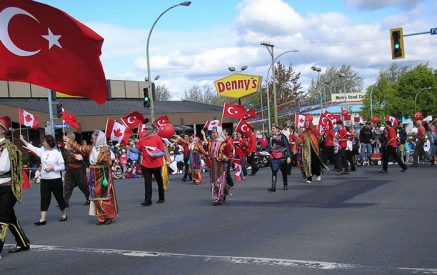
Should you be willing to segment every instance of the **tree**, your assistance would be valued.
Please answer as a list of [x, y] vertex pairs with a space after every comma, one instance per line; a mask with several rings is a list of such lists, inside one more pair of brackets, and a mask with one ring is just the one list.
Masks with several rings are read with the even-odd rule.
[[171, 99], [171, 96], [169, 90], [163, 85], [158, 85], [156, 88], [155, 92], [155, 96], [154, 100], [159, 101], [167, 101]]
[[208, 85], [203, 85], [202, 87], [195, 85], [189, 90], [184, 92], [184, 97], [181, 99], [185, 100], [202, 103], [211, 104], [211, 103], [216, 95], [212, 87]]

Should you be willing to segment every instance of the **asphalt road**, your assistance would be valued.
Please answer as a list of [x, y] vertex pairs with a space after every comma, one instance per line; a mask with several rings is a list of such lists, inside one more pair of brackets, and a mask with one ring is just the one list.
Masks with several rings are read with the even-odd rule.
[[264, 168], [254, 177], [250, 177], [236, 185], [226, 203], [221, 206], [212, 206], [210, 201], [209, 174], [204, 174], [204, 183], [199, 186], [182, 182], [180, 175], [172, 176], [164, 204], [156, 204], [157, 189], [154, 183], [153, 206], [141, 207], [144, 189], [142, 179], [117, 180], [116, 184], [120, 213], [113, 224], [106, 226], [97, 226], [95, 217], [89, 216], [87, 207], [81, 205], [84, 201], [83, 196], [76, 187], [68, 211], [68, 221], [63, 223], [58, 222], [60, 214], [54, 199], [48, 213], [47, 226], [33, 226], [39, 217], [39, 185], [33, 185], [31, 189], [25, 191], [23, 204], [16, 206], [17, 215], [32, 244], [31, 251], [8, 255], [7, 250], [13, 246], [14, 240], [9, 232], [0, 265], [0, 274], [259, 274], [437, 274], [437, 168], [424, 167], [412, 168], [401, 174], [399, 166], [389, 166], [389, 174], [378, 174], [379, 167], [360, 167], [357, 172], [341, 176], [330, 174], [324, 176], [321, 182], [305, 183], [297, 169], [293, 169], [289, 182], [289, 191], [282, 190], [279, 176], [277, 193], [268, 192], [271, 174], [270, 169]]

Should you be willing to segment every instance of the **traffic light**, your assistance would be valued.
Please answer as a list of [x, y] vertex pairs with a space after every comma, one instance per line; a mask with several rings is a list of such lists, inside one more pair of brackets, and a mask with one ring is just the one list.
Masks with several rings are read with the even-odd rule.
[[391, 39], [391, 43], [392, 59], [398, 59], [405, 58], [404, 46], [403, 37], [403, 32], [402, 28], [396, 28], [394, 29], [390, 29]]
[[146, 88], [143, 88], [144, 96], [143, 101], [143, 105], [145, 108], [149, 108], [150, 106], [150, 99], [149, 94], [149, 90], [146, 86]]
[[62, 104], [60, 103], [56, 103], [56, 106], [57, 118], [61, 118], [62, 117], [63, 109]]

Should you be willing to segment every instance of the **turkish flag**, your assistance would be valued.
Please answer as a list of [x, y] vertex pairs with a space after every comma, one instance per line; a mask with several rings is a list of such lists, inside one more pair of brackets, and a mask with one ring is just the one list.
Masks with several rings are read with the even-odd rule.
[[30, 183], [26, 170], [23, 170], [22, 172], [23, 176], [22, 189], [30, 189]]
[[247, 111], [244, 117], [242, 118], [246, 120], [247, 119], [253, 118], [256, 117], [256, 110], [254, 109], [250, 109], [252, 110]]
[[100, 104], [104, 103], [107, 98], [106, 80], [100, 59], [103, 38], [89, 28], [66, 13], [51, 6], [34, 1], [26, 0], [1, 0], [0, 5], [0, 80], [15, 81], [31, 83], [74, 96], [82, 96], [93, 100]]
[[319, 125], [323, 127], [325, 129], [328, 124], [331, 126], [335, 125], [337, 120], [337, 119], [334, 114], [331, 113], [327, 111], [326, 111], [320, 116], [319, 121]]
[[141, 124], [144, 119], [144, 116], [140, 113], [136, 111], [135, 111], [121, 118], [121, 120], [128, 128], [133, 129], [139, 124]]
[[229, 103], [225, 103], [224, 105], [223, 112], [223, 116], [226, 117], [241, 119], [246, 115], [246, 111], [243, 105], [236, 105]]
[[74, 128], [79, 129], [80, 127], [78, 123], [77, 124], [77, 119], [74, 113], [69, 113], [64, 109], [63, 108], [62, 117], [63, 121], [67, 124]]
[[106, 133], [106, 137], [112, 140], [122, 144], [127, 144], [132, 133], [130, 129], [121, 123], [118, 122], [108, 118], [105, 133]]
[[252, 128], [245, 120], [241, 119], [240, 120], [238, 124], [237, 123], [236, 131], [240, 133], [245, 136], [245, 137], [250, 138], [252, 133]]
[[159, 128], [164, 125], [168, 123], [170, 123], [170, 121], [168, 117], [166, 116], [168, 115], [164, 115], [160, 117], [151, 123], [153, 124], [158, 128]]
[[36, 129], [38, 127], [39, 121], [38, 123], [38, 118], [32, 114], [22, 109], [19, 109], [19, 124]]

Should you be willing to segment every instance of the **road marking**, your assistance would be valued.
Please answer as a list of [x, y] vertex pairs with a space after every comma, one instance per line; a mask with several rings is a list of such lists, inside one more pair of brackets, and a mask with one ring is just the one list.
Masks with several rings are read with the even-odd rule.
[[42, 245], [31, 245], [31, 251], [52, 252], [52, 251], [75, 252], [91, 253], [109, 255], [118, 255], [130, 257], [156, 257], [179, 258], [197, 258], [203, 260], [204, 262], [217, 261], [235, 264], [252, 264], [284, 267], [301, 268], [327, 270], [340, 270], [363, 271], [386, 271], [390, 273], [402, 271], [411, 272], [417, 274], [437, 274], [437, 268], [394, 267], [382, 267], [330, 262], [283, 259], [256, 257], [221, 256], [209, 255], [186, 254], [180, 253], [155, 252], [149, 251], [127, 250], [92, 248], [82, 248]]

